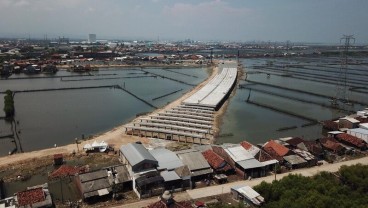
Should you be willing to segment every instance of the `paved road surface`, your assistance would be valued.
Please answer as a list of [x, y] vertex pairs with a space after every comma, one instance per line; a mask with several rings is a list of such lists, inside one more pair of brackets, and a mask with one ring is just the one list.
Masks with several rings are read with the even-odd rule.
[[[216, 186], [212, 186], [199, 189], [188, 190], [187, 192], [192, 199], [196, 199], [211, 196], [218, 195], [224, 193], [229, 193], [231, 187], [239, 185], [248, 185], [252, 187], [257, 185], [264, 181], [269, 183], [273, 181], [275, 177], [274, 175], [255, 179], [253, 179], [250, 181], [239, 181], [225, 184]], [[304, 176], [312, 176], [318, 173], [323, 171], [332, 172], [337, 172], [341, 165], [351, 165], [360, 163], [368, 166], [368, 157], [363, 158], [337, 163], [331, 164], [327, 164], [320, 166], [316, 166], [311, 168], [307, 168], [296, 170], [286, 173], [281, 174], [277, 174], [276, 178], [278, 180], [290, 174], [300, 174]]]
[[[263, 178], [252, 179], [251, 181], [247, 180], [240, 181], [219, 185], [202, 188], [190, 190], [185, 191], [187, 192], [178, 193], [174, 194], [175, 200], [179, 201], [195, 199], [223, 194], [224, 193], [230, 193], [230, 188], [239, 185], [248, 185], [252, 187], [257, 185], [264, 181], [269, 183], [273, 181], [275, 177], [273, 174], [272, 176], [262, 177]], [[332, 172], [337, 172], [339, 168], [343, 165], [352, 165], [360, 163], [364, 165], [368, 165], [368, 157], [364, 157], [358, 159], [347, 161], [331, 164], [327, 164], [320, 166], [316, 166], [311, 168], [307, 168], [295, 170], [291, 172], [281, 174], [277, 174], [276, 178], [278, 180], [290, 174], [300, 174], [304, 176], [312, 176], [318, 173], [323, 171]], [[145, 207], [154, 202], [158, 201], [158, 197], [148, 199], [144, 200], [134, 203], [125, 205], [117, 206], [116, 207], [132, 208]]]

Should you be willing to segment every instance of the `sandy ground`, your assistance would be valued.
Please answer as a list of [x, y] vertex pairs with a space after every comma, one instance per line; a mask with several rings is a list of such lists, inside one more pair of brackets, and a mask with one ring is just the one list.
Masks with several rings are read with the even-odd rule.
[[[78, 145], [80, 152], [85, 144], [90, 143], [94, 141], [106, 141], [108, 144], [116, 149], [118, 149], [121, 145], [133, 142], [140, 141], [145, 144], [148, 144], [150, 140], [146, 138], [143, 138], [136, 136], [125, 135], [125, 125], [132, 124], [137, 118], [132, 121], [126, 124], [124, 124], [98, 136], [88, 141], [83, 141]], [[42, 150], [23, 153], [0, 157], [0, 168], [16, 162], [25, 161], [29, 160], [30, 161], [34, 158], [38, 158], [52, 155], [61, 153], [64, 154], [69, 154], [75, 151], [77, 152], [77, 144], [68, 144], [70, 145], [63, 146], [47, 149]], [[155, 110], [150, 114], [153, 114], [166, 109], [169, 109], [178, 105], [185, 99], [197, 91], [207, 83], [211, 79], [218, 73], [218, 68], [214, 67], [211, 75], [203, 82], [184, 95], [180, 98], [174, 101], [162, 108]]]

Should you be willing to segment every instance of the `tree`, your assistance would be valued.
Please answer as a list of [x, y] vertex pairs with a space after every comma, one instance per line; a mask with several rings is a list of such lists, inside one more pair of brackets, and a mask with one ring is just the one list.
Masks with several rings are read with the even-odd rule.
[[12, 118], [14, 115], [15, 110], [14, 108], [14, 104], [13, 95], [12, 91], [8, 90], [4, 93], [6, 94], [4, 97], [4, 107], [3, 109], [5, 113], [7, 119], [8, 118]]
[[[288, 207], [292, 208], [303, 207], [319, 208], [330, 207], [342, 208], [355, 207], [365, 207], [368, 203], [368, 196], [367, 192], [368, 188], [368, 166], [360, 165], [356, 165], [352, 166], [342, 166], [338, 173], [334, 174], [326, 172], [322, 172], [312, 177], [306, 177], [299, 175], [289, 175], [278, 181], [275, 181], [270, 184], [264, 182], [253, 188], [264, 197], [266, 202], [264, 207], [268, 208], [279, 207]], [[337, 176], [341, 174], [341, 178]]]

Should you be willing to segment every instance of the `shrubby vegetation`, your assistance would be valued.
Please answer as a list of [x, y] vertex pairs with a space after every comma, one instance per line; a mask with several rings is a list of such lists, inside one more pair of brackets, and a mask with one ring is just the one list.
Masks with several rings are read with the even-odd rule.
[[262, 207], [271, 208], [278, 208], [282, 207], [293, 208], [331, 208], [329, 207], [338, 208], [364, 208], [368, 207], [368, 166], [359, 164], [358, 165], [348, 166], [342, 166], [336, 174], [324, 172], [312, 177], [306, 177], [299, 175], [290, 175], [278, 181], [275, 181], [271, 184], [264, 182], [253, 188], [265, 198], [266, 204]]
[[7, 89], [6, 94], [4, 98], [4, 107], [3, 109], [7, 118], [12, 118], [14, 115], [15, 110], [14, 107], [14, 102], [13, 98], [12, 91], [8, 90]]

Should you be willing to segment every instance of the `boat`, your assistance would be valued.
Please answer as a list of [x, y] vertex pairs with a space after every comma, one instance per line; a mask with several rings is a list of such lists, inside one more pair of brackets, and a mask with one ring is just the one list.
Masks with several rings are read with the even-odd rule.
[[92, 151], [105, 152], [108, 148], [109, 147], [107, 143], [104, 141], [99, 142], [95, 141], [91, 144], [88, 144], [84, 145], [83, 149], [87, 152], [88, 151]]

